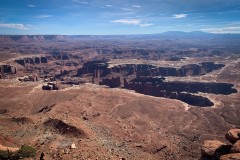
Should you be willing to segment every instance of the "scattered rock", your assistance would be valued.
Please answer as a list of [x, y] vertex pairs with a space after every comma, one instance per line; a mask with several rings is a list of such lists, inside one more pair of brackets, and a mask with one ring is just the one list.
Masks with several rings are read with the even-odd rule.
[[19, 81], [24, 82], [33, 82], [38, 81], [38, 76], [34, 75], [35, 76], [31, 75], [27, 75], [29, 76], [19, 77], [18, 79]]
[[48, 83], [42, 86], [42, 90], [58, 90], [59, 89], [56, 82], [48, 82]]
[[45, 156], [43, 152], [42, 152], [40, 156], [40, 160], [44, 160], [44, 156]]
[[4, 114], [7, 113], [8, 110], [6, 109], [0, 109], [0, 114]]
[[83, 120], [89, 120], [87, 117], [83, 116]]
[[17, 123], [22, 125], [25, 124], [29, 124], [34, 122], [28, 117], [13, 117], [12, 120], [13, 122], [17, 122]]
[[240, 153], [240, 140], [238, 140], [238, 141], [234, 143], [231, 149], [231, 153]]
[[220, 157], [220, 160], [240, 160], [240, 153], [234, 153], [230, 154], [227, 154]]
[[68, 149], [64, 149], [64, 154], [69, 154], [69, 150]]
[[230, 129], [226, 135], [225, 134], [225, 138], [231, 142], [232, 143], [234, 143], [238, 140], [240, 140], [240, 129]]
[[76, 149], [77, 148], [75, 144], [73, 142], [71, 145], [71, 149]]
[[51, 104], [53, 105], [43, 107], [42, 109], [37, 112], [39, 113], [45, 113], [50, 111], [56, 104], [55, 102], [54, 104]]

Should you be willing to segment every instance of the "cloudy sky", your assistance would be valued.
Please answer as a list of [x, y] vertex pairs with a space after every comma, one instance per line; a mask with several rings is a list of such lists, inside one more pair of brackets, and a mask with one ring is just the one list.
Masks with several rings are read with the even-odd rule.
[[124, 34], [135, 34], [158, 33], [169, 31], [201, 31], [215, 33], [240, 33], [240, 0], [0, 0], [0, 34], [61, 34], [82, 35], [91, 34], [89, 35]]

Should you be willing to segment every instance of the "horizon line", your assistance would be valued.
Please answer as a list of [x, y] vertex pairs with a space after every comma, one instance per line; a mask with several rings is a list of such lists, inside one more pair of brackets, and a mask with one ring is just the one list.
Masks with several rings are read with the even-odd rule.
[[0, 34], [0, 36], [126, 36], [143, 35], [152, 35], [168, 33], [174, 32], [185, 33], [197, 33], [195, 32], [202, 33], [216, 35], [239, 35], [240, 33], [215, 33], [199, 31], [188, 31], [190, 32], [183, 31], [179, 31], [175, 30], [177, 31], [169, 31], [154, 33], [147, 33], [131, 34]]

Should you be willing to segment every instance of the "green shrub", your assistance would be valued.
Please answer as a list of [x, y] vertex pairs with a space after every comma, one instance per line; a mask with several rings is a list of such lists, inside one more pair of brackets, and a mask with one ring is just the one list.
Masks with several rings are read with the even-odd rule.
[[0, 160], [18, 160], [22, 158], [32, 158], [36, 157], [36, 149], [33, 148], [29, 146], [25, 145], [24, 145], [17, 151], [13, 152], [8, 150], [6, 151], [1, 151], [0, 149]]
[[17, 154], [21, 157], [26, 158], [35, 157], [36, 155], [36, 149], [33, 148], [29, 146], [25, 145], [24, 145], [19, 149], [21, 150], [17, 151]]

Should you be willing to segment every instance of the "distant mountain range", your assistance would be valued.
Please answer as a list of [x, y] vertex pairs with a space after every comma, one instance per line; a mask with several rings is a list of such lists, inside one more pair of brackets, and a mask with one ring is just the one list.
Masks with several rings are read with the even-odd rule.
[[199, 31], [188, 32], [174, 31], [170, 31], [166, 32], [158, 34], [159, 35], [163, 36], [176, 37], [182, 38], [195, 37], [197, 38], [198, 37], [215, 38], [240, 38], [240, 34], [218, 34], [210, 33]]
[[172, 31], [168, 31], [168, 32], [152, 34], [146, 34], [126, 35], [0, 35], [0, 42], [29, 42], [38, 42], [51, 41], [62, 42], [71, 40], [92, 39], [144, 39], [235, 39], [240, 40], [240, 34], [217, 34], [209, 33], [198, 31], [190, 32]]

